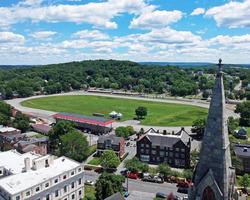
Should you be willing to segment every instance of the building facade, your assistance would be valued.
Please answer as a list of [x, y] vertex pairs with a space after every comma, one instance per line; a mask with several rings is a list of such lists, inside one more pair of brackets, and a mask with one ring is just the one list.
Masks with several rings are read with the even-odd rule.
[[175, 167], [186, 168], [190, 167], [190, 156], [191, 144], [191, 140], [188, 134], [183, 129], [175, 135], [165, 135], [158, 133], [155, 130], [151, 129], [140, 137], [137, 142], [137, 156], [139, 160], [145, 162], [155, 164], [164, 163], [168, 163], [170, 166]]
[[250, 173], [250, 145], [238, 144], [237, 143], [234, 147], [234, 152], [236, 156], [240, 159], [241, 159], [243, 166], [243, 171], [246, 173]]
[[204, 135], [198, 163], [195, 170], [193, 178], [194, 183], [192, 187], [189, 192], [189, 200], [232, 200], [237, 198], [234, 187], [235, 183], [235, 170], [236, 169], [232, 168], [230, 151], [230, 145], [228, 136], [227, 117], [225, 110], [225, 100], [221, 59], [220, 59], [218, 64], [219, 68], [216, 77], [215, 84], [211, 101]]
[[14, 150], [0, 153], [0, 200], [79, 200], [83, 198], [84, 192], [84, 173], [82, 165], [66, 157], [55, 158], [50, 155], [42, 156], [31, 152], [24, 154], [20, 154]]
[[106, 136], [101, 136], [98, 138], [97, 145], [97, 155], [99, 155], [100, 156], [104, 151], [112, 149], [120, 159], [121, 158], [124, 156], [125, 152], [125, 139], [121, 137], [118, 137], [114, 135], [108, 135]]

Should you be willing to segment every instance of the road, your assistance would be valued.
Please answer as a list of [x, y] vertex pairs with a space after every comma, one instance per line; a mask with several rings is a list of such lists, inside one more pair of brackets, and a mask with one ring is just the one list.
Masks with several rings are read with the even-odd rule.
[[[165, 183], [161, 184], [156, 183], [144, 182], [140, 180], [138, 180], [128, 179], [129, 182], [128, 183], [130, 196], [126, 199], [129, 200], [152, 200], [157, 192], [161, 192], [167, 194], [173, 193], [174, 194], [179, 196], [182, 197], [186, 196], [185, 194], [179, 193], [178, 194], [176, 184]], [[85, 171], [85, 179], [87, 180], [96, 181], [98, 178], [99, 176], [100, 175], [92, 171]], [[126, 188], [126, 184], [127, 184], [125, 181], [124, 185]]]

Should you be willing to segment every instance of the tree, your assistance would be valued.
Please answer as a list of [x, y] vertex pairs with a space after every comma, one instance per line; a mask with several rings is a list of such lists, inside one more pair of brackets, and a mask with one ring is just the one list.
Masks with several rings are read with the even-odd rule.
[[13, 122], [13, 126], [18, 129], [22, 131], [20, 132], [25, 132], [30, 128], [29, 119], [28, 117], [20, 112], [17, 112], [15, 118]]
[[135, 132], [132, 126], [129, 126], [125, 127], [117, 127], [115, 131], [116, 135], [116, 136], [125, 138], [125, 139], [129, 138], [129, 136], [133, 135]]
[[228, 132], [231, 134], [233, 134], [235, 130], [236, 130], [239, 125], [239, 120], [237, 119], [232, 118], [234, 117], [229, 117], [228, 120]]
[[171, 176], [171, 169], [168, 164], [164, 163], [160, 164], [159, 163], [157, 170], [160, 174], [162, 174], [164, 178], [167, 178], [170, 174]]
[[243, 126], [250, 126], [250, 101], [247, 101], [243, 102], [239, 104], [237, 104], [235, 112], [240, 114], [240, 125]]
[[61, 142], [60, 149], [60, 154], [66, 156], [79, 162], [82, 162], [87, 157], [88, 153], [88, 143], [86, 137], [76, 130], [71, 130], [70, 132], [60, 137]]
[[185, 169], [182, 173], [182, 175], [185, 179], [192, 180], [193, 174], [192, 170], [188, 169]]
[[135, 113], [137, 117], [137, 119], [141, 119], [146, 116], [147, 116], [147, 108], [145, 107], [139, 106], [141, 107], [138, 107], [135, 111]]
[[125, 178], [122, 176], [104, 172], [101, 175], [97, 181], [96, 184], [96, 199], [98, 200], [102, 200], [118, 192], [122, 193], [123, 189], [122, 185], [125, 181]]
[[245, 192], [246, 191], [250, 184], [249, 175], [248, 174], [244, 174], [244, 175], [241, 180], [241, 186], [244, 187]]
[[125, 166], [129, 171], [136, 172], [148, 172], [149, 170], [149, 165], [145, 163], [140, 162], [138, 159], [138, 158], [135, 157], [135, 158], [128, 160], [125, 161]]
[[191, 131], [193, 132], [191, 133], [196, 133], [198, 138], [202, 138], [205, 130], [206, 123], [206, 119], [198, 119], [194, 121], [192, 127]]
[[1, 113], [0, 114], [0, 125], [7, 126], [10, 122], [10, 117]]
[[61, 139], [60, 137], [70, 132], [75, 130], [72, 123], [71, 122], [63, 121], [59, 121], [53, 128], [49, 133], [49, 146], [50, 150], [53, 154], [58, 155], [60, 154], [59, 149], [59, 144], [61, 143]]
[[192, 150], [190, 155], [191, 167], [194, 168], [195, 168], [196, 164], [197, 166], [199, 156], [199, 152], [197, 150], [193, 150], [193, 152]]
[[118, 157], [113, 150], [108, 150], [106, 151], [101, 155], [100, 160], [101, 166], [105, 169], [112, 169], [117, 168], [120, 163], [120, 161]]

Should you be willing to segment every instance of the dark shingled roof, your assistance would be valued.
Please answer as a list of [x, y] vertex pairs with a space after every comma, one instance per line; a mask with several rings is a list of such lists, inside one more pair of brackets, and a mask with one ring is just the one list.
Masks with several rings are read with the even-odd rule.
[[103, 135], [101, 136], [99, 136], [98, 141], [98, 143], [103, 143], [107, 140], [111, 140], [111, 144], [119, 145], [120, 141], [124, 138], [120, 137], [118, 137], [114, 135], [106, 135], [108, 136]]
[[119, 192], [116, 193], [111, 196], [104, 199], [105, 200], [125, 200]]
[[250, 145], [235, 145], [234, 147], [234, 151], [236, 155], [236, 156], [243, 157], [249, 157], [250, 159]]
[[153, 129], [149, 129], [144, 136], [142, 136], [139, 140], [146, 136], [152, 143], [152, 145], [158, 146], [162, 146], [171, 147], [179, 141], [181, 141], [185, 144], [187, 144], [189, 141], [190, 137], [188, 133], [183, 129], [174, 135], [165, 135], [158, 133]]

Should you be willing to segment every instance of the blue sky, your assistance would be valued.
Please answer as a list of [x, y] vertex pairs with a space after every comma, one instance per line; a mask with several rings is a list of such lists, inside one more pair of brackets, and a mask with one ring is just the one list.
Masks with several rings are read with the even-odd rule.
[[216, 62], [220, 56], [227, 63], [250, 63], [250, 0], [229, 1], [225, 0], [111, 0], [0, 0], [0, 64], [42, 64], [66, 62], [75, 60], [98, 59], [114, 59], [138, 61], [204, 62]]

